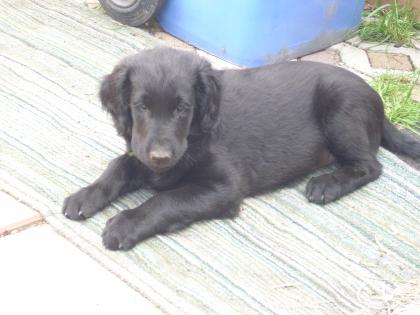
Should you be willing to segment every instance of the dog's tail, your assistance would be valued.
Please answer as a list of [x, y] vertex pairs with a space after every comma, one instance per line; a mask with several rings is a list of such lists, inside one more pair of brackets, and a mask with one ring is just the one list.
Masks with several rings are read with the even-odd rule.
[[400, 153], [408, 156], [416, 160], [420, 160], [420, 141], [416, 139], [412, 136], [405, 134], [399, 130], [385, 117], [383, 124], [383, 132], [381, 144], [383, 147], [395, 153]]

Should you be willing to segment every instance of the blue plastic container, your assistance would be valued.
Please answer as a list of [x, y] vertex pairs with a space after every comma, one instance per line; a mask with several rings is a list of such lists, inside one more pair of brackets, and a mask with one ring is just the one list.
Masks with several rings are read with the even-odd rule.
[[169, 33], [195, 46], [221, 58], [240, 65], [249, 66], [257, 66], [281, 60], [292, 59], [327, 47], [341, 41], [353, 30], [358, 26], [364, 5], [364, 0], [196, 0], [167, 0], [158, 18], [163, 29]]

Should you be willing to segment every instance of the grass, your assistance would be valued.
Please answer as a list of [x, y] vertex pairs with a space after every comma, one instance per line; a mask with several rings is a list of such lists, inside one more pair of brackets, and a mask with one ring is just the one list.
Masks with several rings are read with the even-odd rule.
[[393, 123], [410, 130], [420, 136], [420, 102], [415, 101], [411, 96], [413, 90], [420, 76], [420, 70], [411, 74], [405, 75], [398, 75], [386, 74], [378, 76], [372, 81], [371, 85], [379, 94], [383, 100], [385, 109], [385, 113], [389, 120]]
[[386, 42], [391, 42], [400, 45], [413, 46], [412, 39], [417, 36], [420, 29], [420, 23], [417, 22], [417, 16], [415, 10], [408, 6], [404, 5], [399, 5], [396, 0], [391, 3], [393, 4], [388, 4], [380, 6], [367, 15], [361, 25], [358, 34], [363, 41]]

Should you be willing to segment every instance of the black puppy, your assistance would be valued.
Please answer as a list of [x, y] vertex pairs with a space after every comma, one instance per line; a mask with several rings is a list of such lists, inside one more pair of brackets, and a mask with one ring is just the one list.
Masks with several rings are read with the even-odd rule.
[[273, 187], [336, 161], [339, 166], [336, 171], [312, 178], [307, 185], [306, 194], [309, 201], [322, 204], [333, 201], [378, 178], [381, 173], [381, 165], [376, 158], [378, 147], [382, 145], [392, 151], [406, 154], [416, 159], [420, 158], [420, 144], [406, 137], [385, 119], [381, 98], [360, 77], [340, 68], [313, 62], [286, 62], [253, 69], [217, 71], [212, 69], [208, 62], [191, 53], [165, 48], [159, 48], [141, 52], [122, 61], [102, 82], [100, 96], [103, 107], [111, 114], [118, 132], [127, 142], [127, 152], [111, 162], [108, 168], [95, 182], [67, 198], [64, 203], [63, 214], [70, 219], [80, 220], [90, 217], [123, 194], [144, 187], [152, 187], [159, 192], [137, 208], [123, 211], [108, 221], [103, 234], [103, 244], [110, 249], [130, 249], [139, 242], [156, 234], [166, 233], [181, 229], [199, 220], [235, 216], [243, 198]]

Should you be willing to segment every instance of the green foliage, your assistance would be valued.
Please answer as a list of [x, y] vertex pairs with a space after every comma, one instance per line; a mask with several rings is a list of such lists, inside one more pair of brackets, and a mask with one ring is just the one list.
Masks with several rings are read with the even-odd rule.
[[399, 5], [396, 0], [392, 4], [388, 4], [380, 6], [365, 17], [359, 30], [359, 35], [363, 41], [386, 42], [392, 42], [400, 45], [413, 46], [412, 39], [418, 35], [418, 31], [420, 28], [420, 23], [417, 22], [417, 17], [415, 11], [408, 6]]
[[413, 100], [412, 96], [412, 92], [418, 81], [420, 76], [420, 70], [409, 75], [396, 75], [386, 74], [376, 77], [371, 84], [373, 88], [377, 91], [384, 101], [385, 113], [389, 120], [393, 123], [410, 130], [419, 135], [420, 135], [420, 102]]

